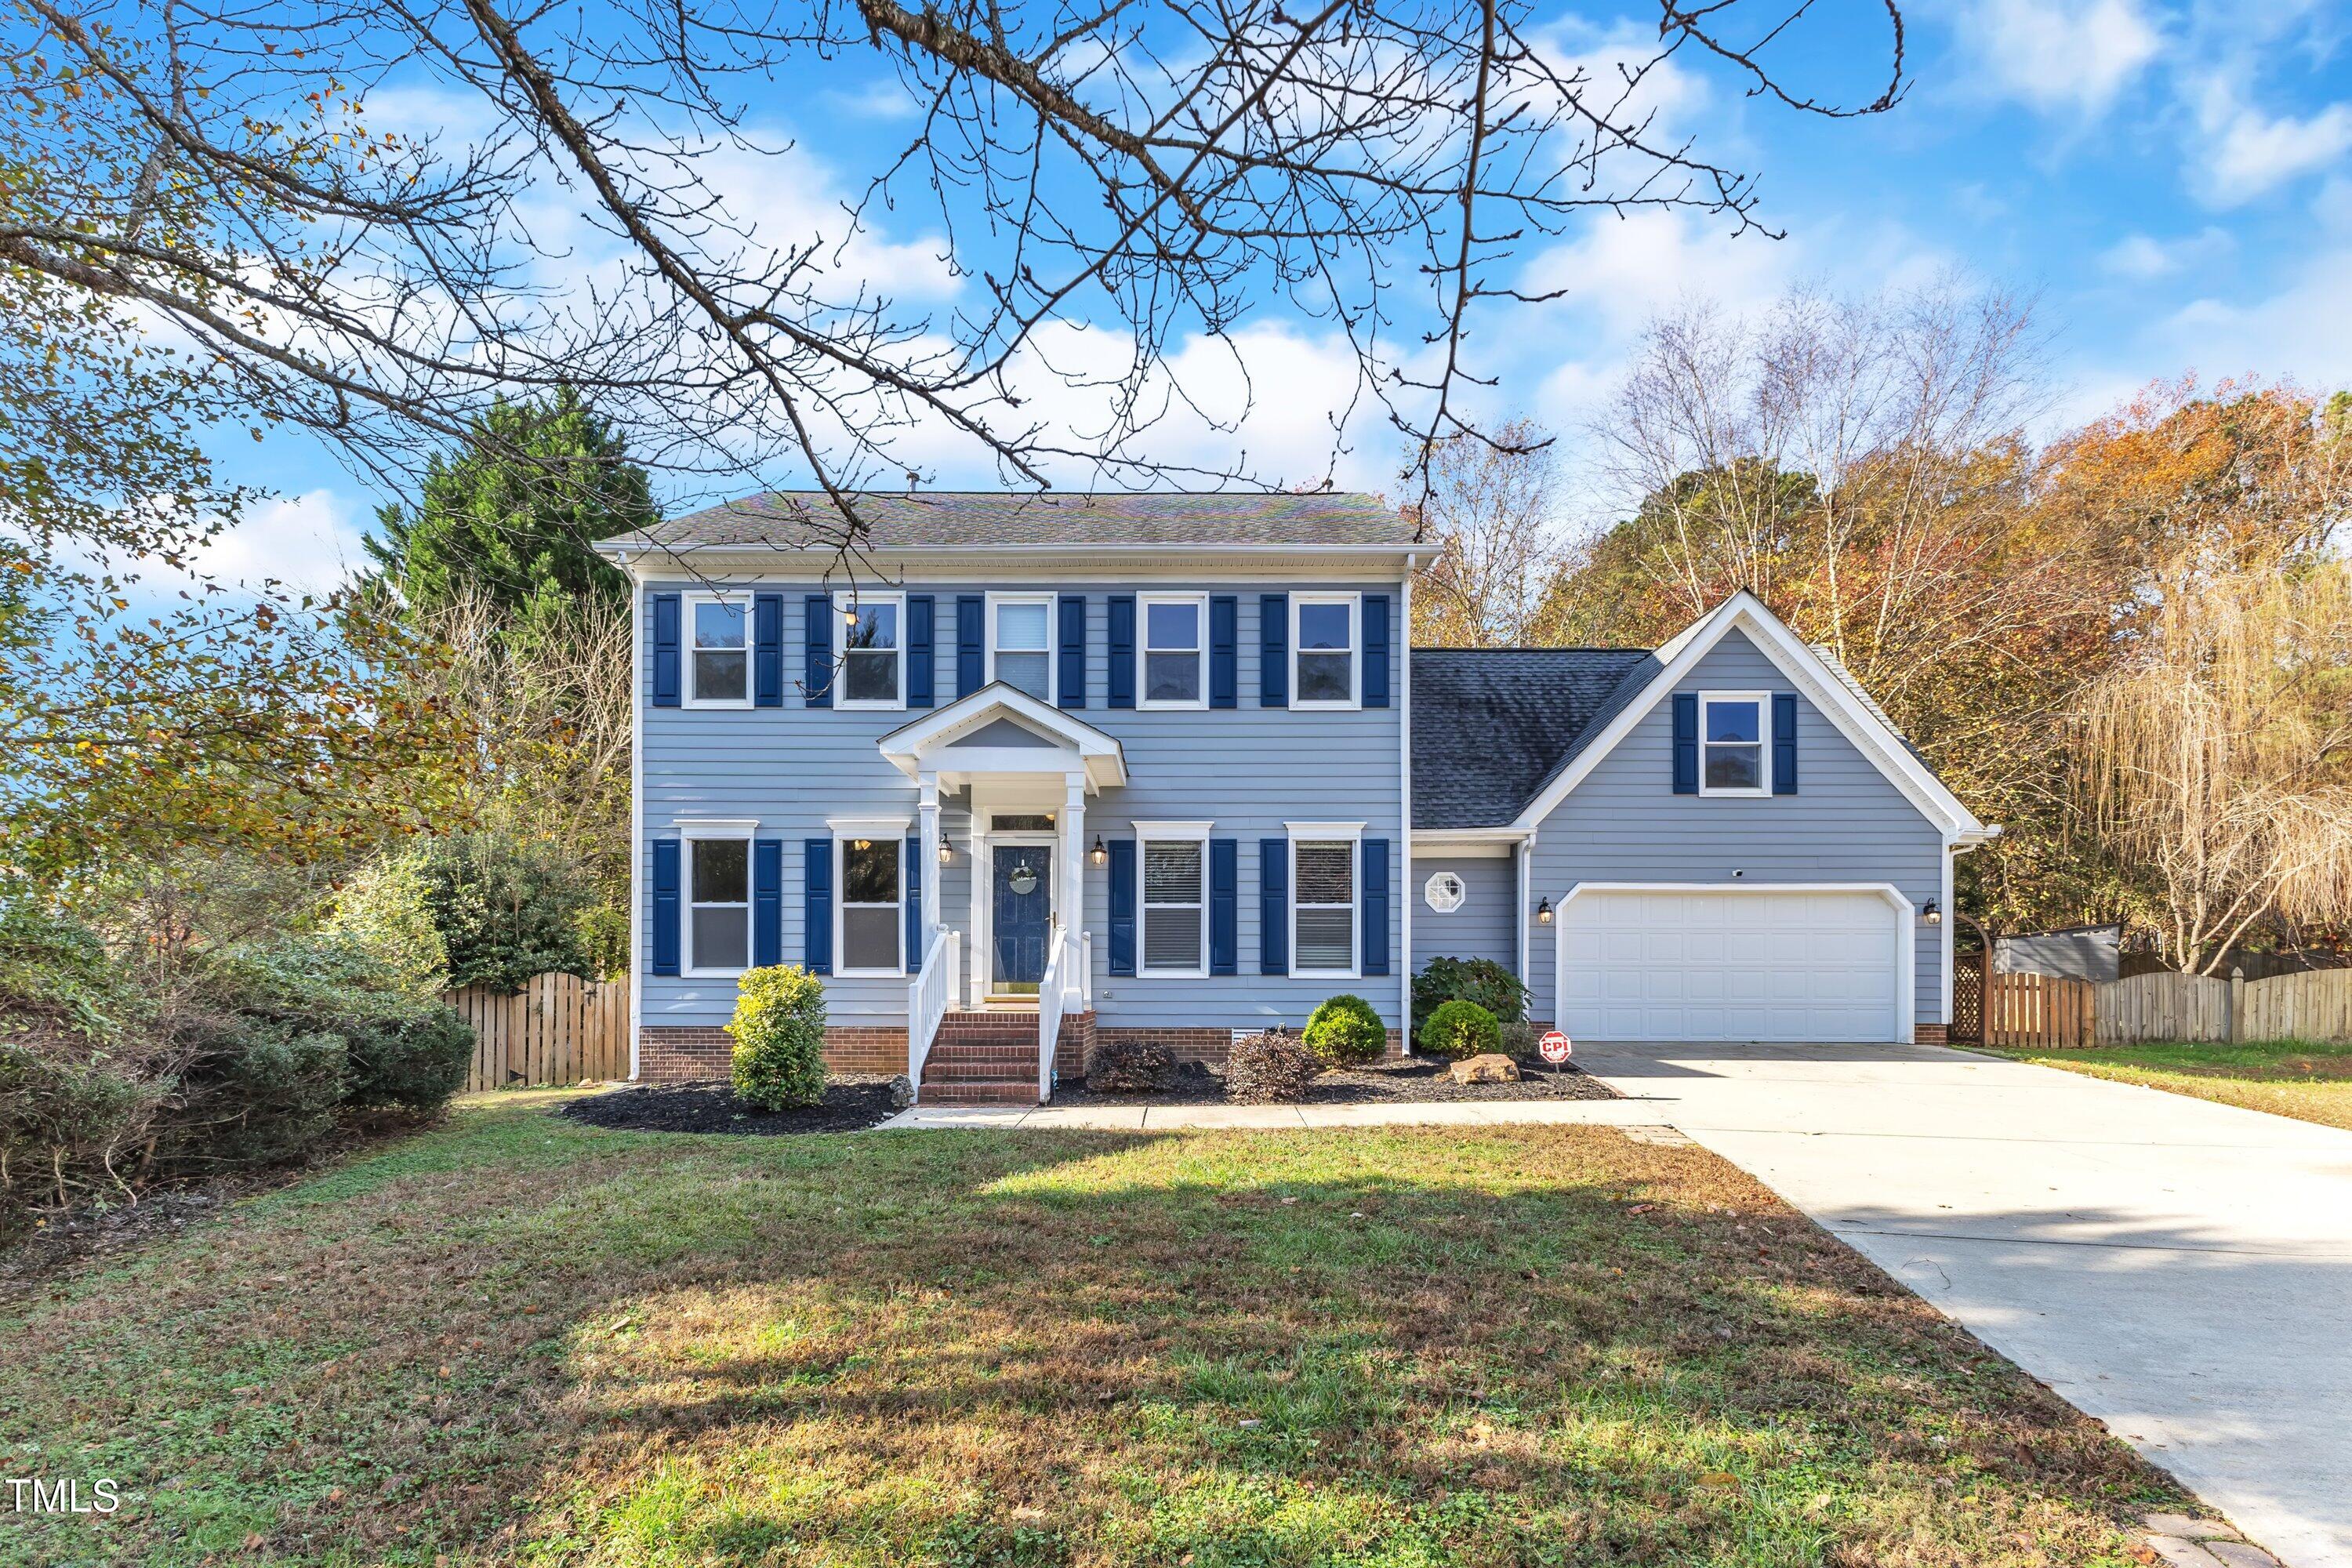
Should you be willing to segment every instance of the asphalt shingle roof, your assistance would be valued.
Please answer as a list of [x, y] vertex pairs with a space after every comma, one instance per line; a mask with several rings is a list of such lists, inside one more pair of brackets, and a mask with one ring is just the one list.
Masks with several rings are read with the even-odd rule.
[[1422, 829], [1494, 826], [1507, 824], [1582, 738], [1592, 732], [1657, 673], [1658, 662], [1650, 650], [1627, 648], [1415, 649], [1412, 660], [1412, 760], [1413, 826]]
[[[855, 505], [868, 531], [866, 548], [881, 551], [1036, 545], [1187, 547], [1209, 549], [1245, 545], [1402, 547], [1413, 543], [1413, 531], [1394, 510], [1368, 494], [1342, 492], [1304, 494], [1237, 492], [1048, 494], [962, 491], [861, 494]], [[705, 509], [608, 542], [627, 548], [826, 547], [839, 538], [839, 511], [822, 491], [770, 492]]]

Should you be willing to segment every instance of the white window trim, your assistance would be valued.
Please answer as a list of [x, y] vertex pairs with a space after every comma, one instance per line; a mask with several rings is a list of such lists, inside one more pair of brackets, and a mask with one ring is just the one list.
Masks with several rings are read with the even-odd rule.
[[1047, 694], [1038, 700], [1051, 705], [1058, 700], [1059, 628], [1056, 595], [1051, 593], [990, 593], [985, 595], [984, 684], [995, 682], [998, 645], [998, 618], [1000, 607], [1007, 604], [1036, 604], [1045, 606], [1046, 637], [1045, 649]]
[[[1458, 873], [1445, 868], [1432, 872], [1424, 884], [1423, 899], [1433, 913], [1445, 914], [1458, 912], [1468, 901], [1467, 881]], [[1453, 902], [1440, 903], [1436, 890], [1442, 879], [1450, 883], [1453, 892]]]
[[[1157, 593], [1138, 595], [1137, 658], [1137, 695], [1139, 710], [1195, 710], [1207, 709], [1209, 693], [1209, 595], [1205, 594]], [[1153, 700], [1144, 695], [1149, 690], [1150, 645], [1150, 608], [1154, 605], [1182, 604], [1196, 607], [1196, 689], [1199, 697], [1192, 700]]]
[[[1213, 824], [1207, 821], [1137, 821], [1132, 824], [1137, 845], [1136, 889], [1138, 922], [1136, 936], [1137, 973], [1141, 978], [1206, 978], [1209, 973], [1209, 921], [1211, 896], [1207, 843]], [[1195, 843], [1201, 846], [1201, 878], [1199, 892], [1199, 965], [1183, 968], [1151, 967], [1143, 961], [1148, 949], [1147, 930], [1150, 918], [1145, 871], [1146, 846], [1154, 843]], [[1182, 907], [1162, 905], [1162, 910]]]
[[[1289, 612], [1290, 707], [1307, 710], [1359, 711], [1362, 706], [1363, 618], [1360, 593], [1292, 593]], [[1301, 700], [1300, 659], [1307, 651], [1301, 645], [1300, 628], [1303, 608], [1307, 605], [1342, 604], [1349, 608], [1350, 635], [1350, 700], [1343, 701]]]
[[[756, 633], [754, 623], [756, 611], [751, 593], [699, 592], [684, 595], [681, 639], [683, 664], [684, 705], [688, 708], [721, 710], [751, 708], [753, 704], [755, 672], [754, 667]], [[700, 697], [698, 692], [694, 608], [702, 604], [735, 605], [740, 601], [742, 609], [744, 674], [744, 694], [740, 699]]]
[[[834, 975], [838, 978], [902, 978], [906, 975], [907, 946], [905, 929], [906, 889], [908, 870], [903, 824], [896, 836], [883, 832], [835, 829], [833, 840], [833, 930]], [[845, 852], [849, 842], [859, 837], [891, 841], [898, 844], [897, 899], [893, 904], [899, 963], [896, 968], [852, 968], [847, 965], [845, 941], [845, 917], [849, 908], [846, 894]], [[857, 908], [878, 908], [886, 906], [861, 904]]]
[[[720, 826], [716, 824], [680, 825], [681, 864], [680, 977], [732, 977], [745, 973], [754, 956], [753, 910], [756, 900], [753, 831], [751, 825]], [[697, 908], [730, 908], [729, 903], [698, 903], [694, 895], [694, 847], [699, 842], [741, 842], [745, 847], [745, 899], [742, 905], [745, 963], [742, 967], [715, 967], [698, 964], [694, 952], [695, 911]]]
[[[835, 593], [832, 597], [833, 706], [842, 710], [905, 710], [907, 704], [907, 646], [908, 636], [904, 592]], [[850, 608], [882, 605], [895, 605], [898, 611], [895, 655], [897, 672], [895, 700], [853, 700], [847, 696], [845, 634], [848, 626], [845, 613]]]
[[[1697, 735], [1699, 795], [1717, 798], [1756, 798], [1770, 795], [1772, 755], [1776, 738], [1771, 692], [1764, 691], [1708, 690], [1698, 693]], [[1707, 783], [1707, 711], [1711, 703], [1754, 702], [1759, 710], [1759, 786], [1753, 788], [1710, 787]], [[1721, 742], [1725, 744], [1741, 744], [1745, 742]]]
[[[1360, 979], [1362, 872], [1360, 839], [1363, 824], [1287, 823], [1289, 853], [1288, 880], [1290, 975], [1295, 978]], [[1299, 908], [1298, 848], [1302, 842], [1322, 843], [1341, 841], [1359, 845], [1350, 860], [1350, 893], [1349, 930], [1350, 962], [1345, 969], [1327, 968], [1311, 969], [1301, 967], [1297, 931]], [[1337, 908], [1332, 905], [1316, 905], [1311, 908]]]

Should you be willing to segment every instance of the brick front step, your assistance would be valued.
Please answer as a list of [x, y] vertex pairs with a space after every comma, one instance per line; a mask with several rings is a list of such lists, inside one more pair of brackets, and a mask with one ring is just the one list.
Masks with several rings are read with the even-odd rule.
[[982, 1081], [934, 1081], [927, 1079], [920, 1099], [924, 1105], [982, 1104], [1034, 1105], [1039, 1102], [1034, 1078], [1024, 1080]]

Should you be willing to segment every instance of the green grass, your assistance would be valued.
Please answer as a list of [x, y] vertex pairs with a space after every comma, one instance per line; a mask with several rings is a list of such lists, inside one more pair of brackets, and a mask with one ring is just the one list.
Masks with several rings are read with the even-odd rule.
[[0, 1474], [116, 1478], [126, 1504], [107, 1521], [0, 1514], [0, 1559], [22, 1563], [1026, 1565], [2120, 1564], [2133, 1560], [2120, 1522], [2180, 1495], [2098, 1428], [1704, 1150], [1638, 1145], [1604, 1128], [1107, 1134], [932, 1131], [761, 1140], [636, 1136], [592, 1131], [547, 1116], [543, 1102], [467, 1104], [447, 1124], [130, 1257], [0, 1298]]
[[2291, 1040], [2239, 1045], [2165, 1042], [2067, 1051], [2001, 1050], [2009, 1058], [2352, 1130], [2352, 1047]]

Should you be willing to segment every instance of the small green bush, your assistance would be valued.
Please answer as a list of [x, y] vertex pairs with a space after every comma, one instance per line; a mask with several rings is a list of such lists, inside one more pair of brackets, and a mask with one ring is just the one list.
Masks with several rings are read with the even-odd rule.
[[178, 1079], [176, 1097], [161, 1113], [159, 1164], [166, 1173], [199, 1175], [218, 1170], [268, 1164], [299, 1156], [331, 1130], [348, 1072], [348, 1047], [342, 1036], [230, 1013], [182, 1019], [175, 1036], [188, 1060]]
[[1529, 994], [1525, 985], [1502, 964], [1492, 959], [1433, 958], [1414, 978], [1412, 988], [1412, 1026], [1416, 1038], [1430, 1016], [1444, 1002], [1459, 999], [1476, 1003], [1501, 1023], [1523, 1020]]
[[456, 1009], [436, 1002], [399, 998], [347, 1020], [342, 1029], [349, 1048], [347, 1103], [365, 1107], [394, 1105], [422, 1112], [438, 1110], [463, 1085], [477, 1046], [474, 1033]]
[[826, 1085], [823, 1055], [826, 1014], [822, 981], [799, 965], [748, 969], [740, 978], [738, 1005], [727, 1028], [733, 1037], [732, 1077], [735, 1092], [749, 1104], [766, 1111], [821, 1103]]
[[1376, 1060], [1386, 1051], [1387, 1030], [1375, 1009], [1364, 998], [1345, 994], [1327, 999], [1312, 1012], [1303, 1033], [1303, 1043], [1325, 1067], [1339, 1067]]
[[1427, 1055], [1457, 1060], [1498, 1050], [1501, 1043], [1501, 1026], [1489, 1010], [1475, 1002], [1458, 999], [1439, 1005], [1425, 1022], [1418, 1037], [1419, 1048]]

